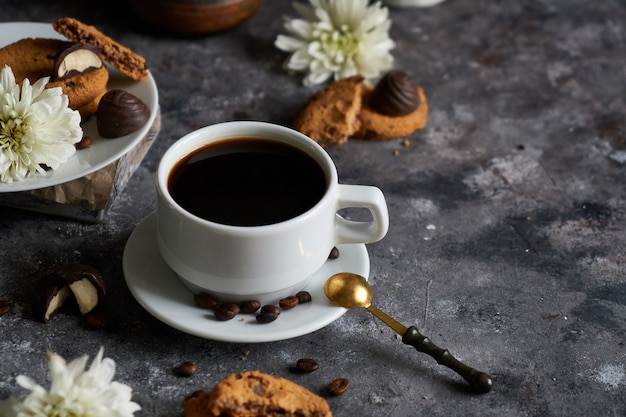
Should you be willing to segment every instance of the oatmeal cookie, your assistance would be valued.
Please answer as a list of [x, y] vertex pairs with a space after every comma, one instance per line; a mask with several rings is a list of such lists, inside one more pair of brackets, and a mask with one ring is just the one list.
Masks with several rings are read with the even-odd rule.
[[417, 93], [419, 97], [419, 106], [414, 110], [406, 115], [392, 116], [380, 113], [376, 111], [372, 108], [371, 98], [374, 88], [369, 85], [365, 85], [363, 89], [362, 98], [362, 105], [358, 117], [360, 122], [358, 130], [354, 132], [353, 136], [360, 139], [377, 140], [387, 140], [407, 136], [418, 130], [423, 129], [427, 123], [428, 107], [427, 101], [422, 87], [417, 86]]
[[363, 80], [364, 76], [358, 75], [352, 77], [336, 81], [326, 86], [312, 97], [297, 117], [294, 123], [294, 128], [317, 142], [322, 146], [340, 145], [346, 142], [351, 135], [358, 129], [358, 114], [361, 107]]
[[318, 396], [301, 386], [284, 378], [266, 374], [256, 371], [248, 371], [229, 375], [216, 384], [210, 392], [193, 396], [184, 403], [184, 417], [252, 417], [256, 416], [277, 417], [333, 417], [329, 406], [326, 400]]

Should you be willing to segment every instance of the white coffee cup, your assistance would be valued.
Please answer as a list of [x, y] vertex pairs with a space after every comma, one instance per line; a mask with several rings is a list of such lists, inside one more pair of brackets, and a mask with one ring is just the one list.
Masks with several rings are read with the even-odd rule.
[[[338, 244], [353, 244], [380, 241], [387, 232], [389, 223], [386, 202], [380, 189], [372, 186], [339, 184], [336, 167], [327, 152], [307, 136], [286, 127], [263, 122], [238, 121], [217, 124], [198, 129], [181, 138], [168, 149], [160, 161], [156, 177], [157, 197], [156, 215], [158, 248], [164, 260], [189, 290], [195, 293], [208, 293], [224, 301], [241, 301], [255, 299], [265, 302], [275, 302], [302, 289], [327, 260], [332, 248]], [[190, 213], [173, 198], [168, 188], [168, 182], [173, 168], [184, 158], [202, 148], [220, 142], [242, 139], [285, 143], [303, 151], [316, 161], [325, 177], [326, 188], [320, 200], [304, 213], [278, 223], [256, 226], [236, 226], [214, 222]], [[337, 214], [339, 210], [352, 207], [368, 209], [371, 213], [372, 221], [350, 221]]]

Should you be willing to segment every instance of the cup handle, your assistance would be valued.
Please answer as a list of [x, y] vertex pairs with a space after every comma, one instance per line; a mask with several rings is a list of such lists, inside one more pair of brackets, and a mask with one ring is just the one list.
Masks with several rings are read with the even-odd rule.
[[374, 220], [368, 222], [348, 220], [337, 214], [335, 218], [335, 230], [337, 244], [367, 243], [379, 241], [386, 235], [389, 225], [389, 219], [387, 205], [383, 194], [381, 190], [372, 186], [339, 184], [339, 188], [337, 204], [337, 210], [348, 208], [364, 208], [369, 210]]

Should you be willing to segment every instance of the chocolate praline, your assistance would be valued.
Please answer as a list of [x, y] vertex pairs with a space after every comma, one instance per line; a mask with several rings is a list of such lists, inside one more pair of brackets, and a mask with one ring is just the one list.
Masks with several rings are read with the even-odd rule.
[[411, 113], [417, 109], [420, 103], [419, 97], [416, 84], [413, 80], [406, 72], [398, 70], [392, 70], [385, 75], [377, 84], [372, 93], [369, 100], [369, 104], [372, 109], [377, 112], [388, 116], [397, 117], [406, 115]]
[[115, 138], [127, 135], [136, 131], [146, 124], [150, 116], [150, 110], [144, 102], [134, 95], [124, 90], [114, 89], [107, 92], [100, 100], [97, 112], [97, 127], [99, 135], [105, 138]]

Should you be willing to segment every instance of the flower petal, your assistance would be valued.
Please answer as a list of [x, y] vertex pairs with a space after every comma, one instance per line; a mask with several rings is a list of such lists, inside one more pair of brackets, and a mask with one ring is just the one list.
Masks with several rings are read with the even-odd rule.
[[275, 46], [282, 50], [290, 52], [295, 51], [301, 48], [306, 45], [306, 42], [296, 38], [288, 36], [282, 35], [278, 35], [275, 41]]

